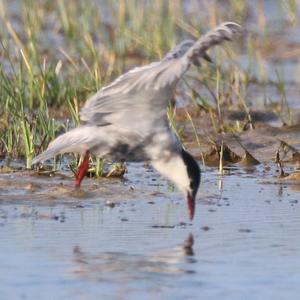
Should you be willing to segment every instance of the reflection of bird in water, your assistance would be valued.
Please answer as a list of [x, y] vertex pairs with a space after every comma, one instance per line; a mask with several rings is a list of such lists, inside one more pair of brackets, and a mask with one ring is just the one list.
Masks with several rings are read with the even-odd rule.
[[194, 239], [192, 234], [190, 233], [182, 245], [169, 249], [158, 250], [145, 255], [129, 254], [121, 252], [105, 252], [93, 255], [86, 253], [78, 246], [74, 247], [73, 251], [76, 268], [73, 272], [80, 276], [92, 279], [97, 279], [102, 280], [111, 279], [115, 281], [122, 280], [123, 277], [129, 278], [131, 275], [132, 279], [136, 277], [145, 278], [153, 273], [172, 274], [194, 273], [195, 271], [191, 268], [192, 264], [196, 262], [193, 249]]
[[192, 233], [190, 233], [188, 237], [185, 241], [183, 248], [184, 252], [186, 256], [193, 256], [194, 254], [193, 249], [194, 239]]
[[113, 82], [99, 91], [87, 101], [80, 114], [83, 125], [60, 136], [50, 143], [48, 149], [34, 159], [33, 163], [44, 161], [60, 153], [73, 152], [85, 155], [76, 178], [76, 185], [79, 186], [89, 167], [89, 155], [101, 156], [115, 160], [142, 161], [147, 160], [163, 175], [174, 182], [187, 198], [190, 218], [192, 219], [195, 211], [195, 199], [200, 181], [200, 170], [198, 164], [188, 152], [183, 149], [179, 141], [168, 125], [166, 110], [177, 83], [191, 65], [200, 66], [200, 59], [211, 60], [206, 51], [214, 46], [230, 40], [242, 29], [237, 23], [227, 22], [210, 31], [197, 41], [187, 40], [178, 45], [168, 53], [161, 61], [133, 69], [118, 78]]

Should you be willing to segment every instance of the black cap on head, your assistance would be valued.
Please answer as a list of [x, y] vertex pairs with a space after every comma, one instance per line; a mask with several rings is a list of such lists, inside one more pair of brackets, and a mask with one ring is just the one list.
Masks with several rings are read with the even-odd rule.
[[187, 172], [190, 180], [190, 187], [191, 191], [187, 194], [189, 212], [190, 216], [190, 219], [194, 219], [193, 218], [195, 210], [195, 200], [196, 196], [200, 183], [201, 176], [201, 172], [197, 162], [195, 160], [188, 152], [183, 149], [182, 150], [182, 157], [185, 164], [187, 168]]

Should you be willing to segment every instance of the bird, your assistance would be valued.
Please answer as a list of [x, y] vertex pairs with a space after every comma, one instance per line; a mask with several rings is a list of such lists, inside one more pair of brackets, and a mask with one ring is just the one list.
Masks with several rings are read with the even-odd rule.
[[46, 150], [33, 159], [33, 164], [37, 164], [57, 155], [65, 153], [78, 153], [84, 157], [76, 175], [75, 186], [79, 187], [89, 167], [89, 157], [92, 155], [118, 161], [125, 160], [135, 162], [147, 161], [162, 175], [175, 184], [186, 197], [189, 217], [192, 221], [195, 211], [196, 197], [200, 183], [201, 173], [199, 165], [189, 152], [185, 150], [169, 125], [167, 114], [167, 108], [177, 83], [192, 65], [200, 67], [203, 59], [212, 62], [207, 50], [226, 41], [230, 41], [242, 31], [242, 27], [234, 22], [225, 22], [208, 32], [197, 40], [185, 40], [173, 48], [159, 61], [135, 68], [122, 75], [106, 86], [102, 88], [87, 100], [80, 112], [81, 125], [59, 136], [51, 142]]

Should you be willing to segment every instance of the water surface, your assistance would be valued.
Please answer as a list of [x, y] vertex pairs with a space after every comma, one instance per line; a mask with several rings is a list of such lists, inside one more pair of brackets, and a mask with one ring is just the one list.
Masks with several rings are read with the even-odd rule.
[[[96, 182], [103, 191], [87, 198], [80, 196], [73, 197], [68, 194], [72, 188], [71, 179], [64, 179], [68, 197], [61, 191], [62, 199], [48, 197], [61, 180], [55, 178], [39, 179], [38, 184], [47, 181], [51, 187], [45, 195], [42, 190], [26, 192], [15, 191], [18, 198], [12, 201], [13, 196], [1, 195], [0, 224], [0, 268], [0, 285], [1, 299], [297, 299], [300, 291], [300, 219], [299, 194], [297, 185], [265, 181], [265, 171], [263, 167], [250, 174], [238, 169], [220, 178], [213, 169], [205, 171], [194, 221], [190, 222], [187, 217], [186, 205], [179, 194], [154, 172], [139, 165], [131, 165], [126, 182], [117, 179], [109, 182], [102, 181]], [[106, 184], [116, 191], [113, 202], [117, 205], [112, 208], [105, 206], [107, 195], [104, 188]], [[90, 190], [94, 181], [87, 180], [82, 190]], [[6, 179], [16, 181], [14, 176]], [[24, 176], [23, 180], [34, 180]], [[143, 185], [147, 186], [146, 190], [140, 189]]]

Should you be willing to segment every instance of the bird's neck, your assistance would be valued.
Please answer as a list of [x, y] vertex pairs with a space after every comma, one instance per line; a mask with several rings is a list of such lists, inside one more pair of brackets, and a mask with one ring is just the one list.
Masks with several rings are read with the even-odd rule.
[[180, 152], [177, 155], [173, 156], [169, 159], [168, 160], [164, 159], [152, 161], [152, 164], [154, 168], [158, 171], [164, 176], [175, 183], [179, 189], [180, 190], [184, 193], [188, 192], [190, 189], [190, 180], [187, 169], [187, 166]]

